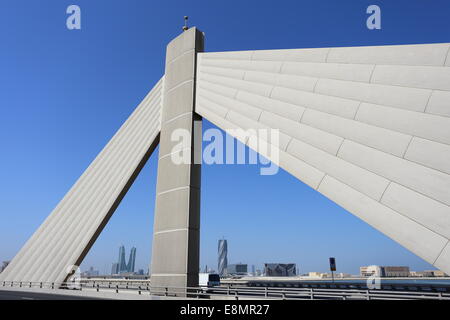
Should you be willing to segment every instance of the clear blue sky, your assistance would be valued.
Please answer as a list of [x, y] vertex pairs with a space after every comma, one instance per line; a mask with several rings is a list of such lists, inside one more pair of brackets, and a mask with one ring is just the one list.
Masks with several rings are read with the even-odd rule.
[[[166, 44], [180, 33], [184, 15], [190, 15], [190, 24], [197, 26], [206, 33], [206, 51], [423, 43], [450, 42], [450, 4], [448, 0], [370, 0], [220, 1], [66, 0], [1, 0], [0, 8], [0, 218], [0, 260], [11, 259], [59, 201], [163, 73]], [[338, 271], [357, 273], [359, 266], [370, 264], [408, 265], [417, 270], [432, 268], [428, 264], [283, 171], [274, 176], [260, 176], [258, 166], [230, 165], [203, 166], [202, 178], [201, 265], [217, 266], [217, 239], [224, 237], [229, 241], [229, 263], [241, 262], [260, 267], [265, 262], [296, 262], [302, 272], [328, 270], [328, 256], [337, 257]], [[110, 271], [111, 263], [117, 260], [119, 246], [137, 246], [137, 267], [147, 270], [151, 248], [157, 159], [153, 156], [86, 258], [82, 270], [94, 265], [103, 272]], [[82, 12], [82, 31], [69, 31], [66, 27], [66, 7], [71, 4], [80, 5]], [[382, 30], [370, 31], [366, 28], [366, 7], [373, 3], [382, 8]], [[213, 126], [205, 121], [204, 128]]]

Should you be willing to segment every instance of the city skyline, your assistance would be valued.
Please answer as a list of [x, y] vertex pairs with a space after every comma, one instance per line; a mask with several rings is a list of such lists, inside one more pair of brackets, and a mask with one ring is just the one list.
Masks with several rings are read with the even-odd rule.
[[[173, 7], [165, 4], [122, 7], [118, 2], [108, 3], [106, 16], [99, 15], [95, 28], [87, 25], [80, 36], [58, 29], [54, 15], [61, 7], [49, 4], [45, 9], [39, 4], [30, 4], [29, 12], [21, 12], [20, 6], [13, 7], [24, 20], [33, 20], [36, 24], [32, 31], [23, 21], [4, 16], [0, 22], [19, 31], [17, 35], [5, 35], [5, 43], [12, 51], [2, 52], [0, 81], [6, 89], [0, 104], [11, 106], [5, 112], [0, 133], [8, 138], [1, 142], [6, 154], [1, 161], [3, 183], [0, 189], [5, 199], [0, 205], [1, 217], [10, 222], [0, 228], [0, 258], [10, 260], [48, 214], [53, 207], [162, 73], [164, 49], [167, 42], [180, 32], [181, 18], [189, 9], [185, 4], [169, 14]], [[259, 167], [250, 165], [232, 166], [213, 165], [203, 167], [202, 182], [209, 187], [202, 190], [201, 264], [215, 266], [217, 262], [217, 235], [226, 234], [230, 241], [229, 262], [244, 261], [248, 257], [252, 264], [259, 265], [269, 261], [293, 261], [303, 270], [327, 270], [328, 256], [336, 256], [339, 268], [353, 273], [362, 265], [410, 265], [412, 270], [432, 269], [428, 264], [283, 171], [272, 177], [258, 176]], [[262, 15], [276, 22], [269, 29], [260, 17], [251, 17], [249, 5], [245, 5], [233, 24], [229, 21], [230, 11], [218, 4], [203, 3], [206, 9], [225, 13], [192, 17], [192, 21], [207, 33], [206, 50], [288, 48], [438, 42], [448, 41], [448, 36], [429, 27], [415, 25], [407, 20], [396, 21], [404, 6], [411, 8], [407, 14], [411, 21], [429, 19], [430, 12], [437, 17], [450, 14], [435, 3], [424, 13], [421, 6], [402, 1], [384, 5], [382, 9], [389, 13], [384, 20], [386, 27], [377, 35], [370, 34], [362, 27], [347, 34], [348, 28], [358, 24], [367, 2], [351, 5], [329, 2], [327, 6], [312, 4], [305, 6], [291, 4], [289, 10], [273, 11], [268, 2], [260, 2]], [[102, 266], [114, 260], [112, 252], [121, 236], [126, 232], [130, 242], [138, 244], [140, 252], [136, 262], [137, 269], [147, 270], [150, 260], [156, 174], [156, 152], [82, 264], [82, 268], [92, 265]], [[298, 23], [298, 30], [304, 30], [311, 25], [317, 26], [311, 35], [294, 30], [280, 18], [287, 14]], [[104, 2], [83, 5], [86, 12], [102, 12]], [[427, 22], [445, 31], [448, 22], [436, 18]], [[38, 51], [28, 42], [36, 33], [43, 49]], [[124, 9], [126, 17], [115, 25], [107, 24], [111, 16], [120, 16]], [[161, 15], [149, 21], [147, 14], [158, 9]], [[335, 12], [340, 12], [340, 24], [335, 24]], [[105, 49], [92, 45], [100, 39]], [[36, 13], [43, 17], [42, 21], [32, 19]], [[137, 17], [134, 25], [126, 16]], [[239, 179], [239, 185], [233, 188], [228, 187]], [[204, 121], [205, 130], [214, 126]], [[282, 210], [278, 205], [280, 199], [285, 203]], [[34, 155], [32, 161], [27, 156], [30, 152]]]

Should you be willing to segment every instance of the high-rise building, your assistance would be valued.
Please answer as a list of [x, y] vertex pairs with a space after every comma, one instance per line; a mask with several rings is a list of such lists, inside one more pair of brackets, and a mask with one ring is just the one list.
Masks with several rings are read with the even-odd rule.
[[117, 263], [113, 263], [112, 266], [111, 274], [114, 275], [118, 274], [119, 272], [119, 264]]
[[218, 241], [218, 271], [219, 275], [224, 276], [227, 272], [227, 268], [228, 264], [227, 257], [227, 240], [223, 239]]
[[136, 252], [136, 248], [132, 246], [127, 264], [125, 257], [126, 256], [125, 252], [125, 248], [122, 244], [119, 249], [119, 257], [117, 265], [117, 267], [114, 266], [117, 264], [113, 264], [112, 274], [129, 273], [134, 272], [135, 268]]
[[127, 272], [134, 272], [135, 268], [136, 250], [135, 246], [134, 248], [133, 246], [131, 249], [129, 258], [127, 266]]
[[125, 258], [125, 248], [122, 244], [119, 249], [119, 258], [118, 262], [119, 266], [119, 273], [127, 272], [127, 266]]

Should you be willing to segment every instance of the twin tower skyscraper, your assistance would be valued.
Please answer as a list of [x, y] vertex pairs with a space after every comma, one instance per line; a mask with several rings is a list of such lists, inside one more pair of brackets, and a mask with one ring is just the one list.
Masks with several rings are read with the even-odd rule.
[[134, 272], [135, 268], [136, 251], [136, 247], [132, 247], [130, 253], [128, 261], [128, 263], [126, 263], [125, 254], [125, 248], [122, 244], [119, 249], [119, 258], [118, 262], [113, 264], [112, 269], [112, 274], [129, 273]]

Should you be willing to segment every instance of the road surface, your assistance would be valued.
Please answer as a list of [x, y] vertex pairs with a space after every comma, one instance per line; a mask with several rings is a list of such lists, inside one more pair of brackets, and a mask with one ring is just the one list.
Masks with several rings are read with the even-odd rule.
[[95, 298], [89, 297], [75, 296], [56, 294], [40, 293], [34, 292], [16, 291], [12, 291], [0, 290], [0, 300], [100, 300]]

